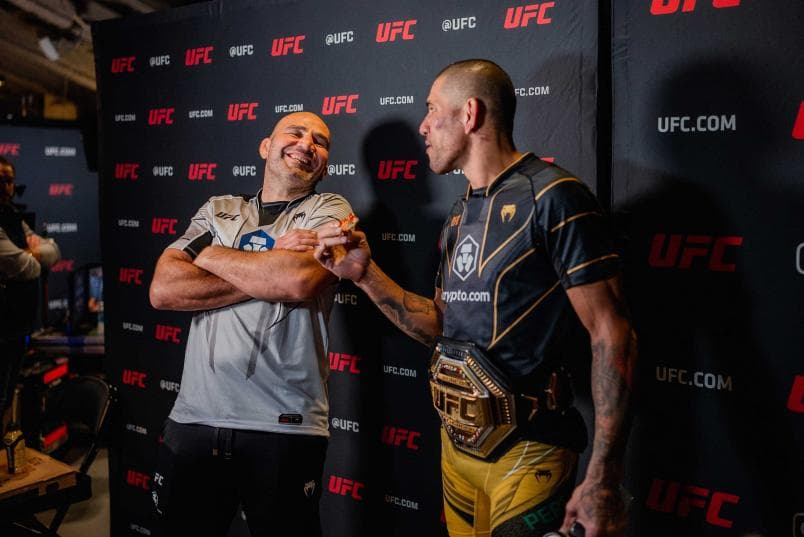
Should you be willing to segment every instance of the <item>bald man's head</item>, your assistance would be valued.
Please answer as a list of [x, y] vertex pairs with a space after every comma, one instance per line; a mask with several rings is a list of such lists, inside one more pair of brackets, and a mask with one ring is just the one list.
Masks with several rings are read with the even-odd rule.
[[442, 70], [435, 79], [442, 81], [442, 90], [457, 104], [464, 102], [467, 98], [476, 98], [484, 104], [489, 118], [497, 129], [508, 137], [509, 141], [513, 142], [513, 127], [516, 108], [516, 99], [512, 81], [506, 72], [497, 64], [488, 60], [480, 59], [470, 59], [453, 63]]

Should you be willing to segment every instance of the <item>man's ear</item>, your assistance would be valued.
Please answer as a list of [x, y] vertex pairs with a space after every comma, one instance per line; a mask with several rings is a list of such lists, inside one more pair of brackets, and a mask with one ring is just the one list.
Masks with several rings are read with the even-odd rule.
[[485, 114], [485, 107], [482, 101], [474, 97], [470, 97], [465, 103], [462, 112], [465, 134], [475, 131], [482, 126]]
[[259, 153], [262, 159], [267, 159], [269, 151], [271, 142], [271, 138], [266, 136], [261, 142], [259, 146]]

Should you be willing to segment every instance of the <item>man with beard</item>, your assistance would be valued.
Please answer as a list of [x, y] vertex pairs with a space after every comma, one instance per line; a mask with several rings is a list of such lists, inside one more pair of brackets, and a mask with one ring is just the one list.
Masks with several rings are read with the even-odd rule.
[[154, 499], [167, 536], [224, 536], [236, 510], [241, 502], [252, 535], [320, 536], [319, 504], [324, 459], [328, 436], [328, 405], [326, 383], [329, 371], [327, 322], [334, 298], [336, 278], [319, 264], [312, 255], [316, 227], [346, 218], [352, 211], [347, 201], [337, 194], [318, 194], [314, 188], [326, 173], [330, 142], [330, 130], [317, 115], [305, 112], [284, 116], [258, 148], [265, 163], [262, 187], [254, 196], [218, 196], [210, 198], [197, 212], [184, 235], [165, 250], [158, 261], [149, 294], [154, 308], [195, 312], [189, 333], [180, 392], [166, 423], [154, 480]]

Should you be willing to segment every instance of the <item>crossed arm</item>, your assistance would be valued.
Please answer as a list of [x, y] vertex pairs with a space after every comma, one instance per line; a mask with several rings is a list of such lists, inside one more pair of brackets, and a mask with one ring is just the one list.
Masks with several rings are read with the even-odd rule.
[[309, 237], [314, 232], [303, 230], [295, 230], [297, 246], [286, 245], [282, 250], [281, 238], [274, 249], [264, 252], [247, 252], [221, 246], [208, 246], [193, 261], [187, 253], [180, 250], [169, 248], [159, 257], [150, 289], [150, 300], [154, 308], [181, 311], [195, 311], [219, 308], [252, 299], [271, 301], [303, 301], [313, 299], [335, 278], [315, 260], [309, 248], [299, 236]]

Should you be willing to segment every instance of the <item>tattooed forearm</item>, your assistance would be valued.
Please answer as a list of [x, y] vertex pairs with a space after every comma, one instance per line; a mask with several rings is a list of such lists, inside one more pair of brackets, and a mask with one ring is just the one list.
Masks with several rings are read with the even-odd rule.
[[428, 346], [432, 346], [435, 338], [433, 334], [422, 327], [422, 316], [428, 325], [427, 318], [436, 315], [436, 309], [432, 301], [403, 290], [401, 303], [391, 299], [383, 300], [377, 303], [380, 310], [398, 327], [411, 337]]

